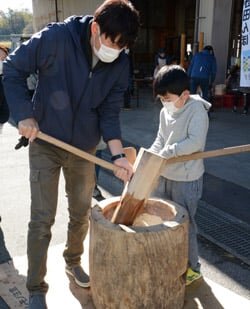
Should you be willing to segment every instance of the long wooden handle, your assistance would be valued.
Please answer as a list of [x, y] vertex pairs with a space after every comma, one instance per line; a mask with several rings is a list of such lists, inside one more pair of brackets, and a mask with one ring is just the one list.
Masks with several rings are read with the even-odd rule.
[[[95, 164], [99, 165], [104, 168], [108, 169], [112, 171], [116, 171], [117, 167], [113, 164], [88, 153], [75, 147], [68, 144], [39, 131], [37, 137], [38, 138], [52, 144], [81, 157]], [[245, 145], [237, 146], [224, 148], [210, 151], [200, 152], [194, 153], [189, 155], [185, 155], [170, 159], [166, 159], [166, 163], [169, 164], [186, 161], [193, 160], [209, 158], [228, 155], [240, 153], [245, 152], [250, 152], [250, 144]]]
[[243, 145], [237, 146], [224, 148], [210, 151], [201, 152], [197, 152], [189, 155], [185, 155], [169, 159], [166, 160], [166, 163], [169, 164], [180, 162], [182, 162], [192, 160], [202, 159], [215, 157], [229, 155], [246, 152], [249, 152], [250, 150], [250, 144], [245, 144], [247, 145]]
[[61, 148], [78, 156], [89, 161], [102, 167], [110, 170], [114, 172], [117, 168], [115, 165], [109, 162], [99, 158], [86, 152], [68, 144], [48, 135], [39, 131], [37, 137], [38, 138]]

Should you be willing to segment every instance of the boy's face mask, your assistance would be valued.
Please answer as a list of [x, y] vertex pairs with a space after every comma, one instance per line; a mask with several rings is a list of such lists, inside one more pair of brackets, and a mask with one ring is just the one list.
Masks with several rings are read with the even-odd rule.
[[101, 39], [100, 30], [99, 28], [98, 33], [98, 37], [100, 45], [100, 48], [97, 50], [95, 46], [95, 44], [93, 47], [95, 55], [102, 61], [108, 63], [110, 63], [117, 59], [120, 53], [123, 49], [117, 49], [109, 47], [102, 43]]
[[178, 111], [180, 109], [175, 106], [175, 104], [179, 101], [180, 97], [179, 96], [176, 100], [172, 101], [168, 101], [165, 99], [161, 97], [160, 99], [162, 104], [163, 104], [163, 106], [167, 111], [170, 115], [171, 115]]

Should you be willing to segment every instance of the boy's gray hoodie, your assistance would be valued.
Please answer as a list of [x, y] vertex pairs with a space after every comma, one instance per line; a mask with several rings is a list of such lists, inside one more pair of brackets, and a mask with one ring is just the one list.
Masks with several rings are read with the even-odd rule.
[[[167, 158], [190, 154], [195, 152], [204, 151], [209, 121], [207, 112], [211, 106], [211, 104], [204, 100], [198, 95], [190, 95], [190, 97], [182, 108], [170, 115], [167, 110], [163, 107], [160, 113], [160, 121], [158, 133], [156, 138], [149, 150]], [[193, 181], [198, 179], [204, 174], [204, 167], [203, 160], [194, 160], [178, 163], [170, 164], [166, 167], [161, 175], [168, 179], [178, 181]]]

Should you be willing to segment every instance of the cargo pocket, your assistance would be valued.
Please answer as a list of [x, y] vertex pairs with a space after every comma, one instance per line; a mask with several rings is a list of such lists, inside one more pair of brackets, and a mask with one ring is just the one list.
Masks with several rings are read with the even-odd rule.
[[30, 180], [31, 184], [33, 182], [37, 182], [39, 181], [39, 177], [40, 171], [38, 170], [30, 170]]
[[31, 198], [31, 203], [33, 211], [35, 209], [37, 210], [42, 208], [42, 204], [41, 194], [40, 177], [40, 171], [38, 170], [30, 170], [30, 180]]

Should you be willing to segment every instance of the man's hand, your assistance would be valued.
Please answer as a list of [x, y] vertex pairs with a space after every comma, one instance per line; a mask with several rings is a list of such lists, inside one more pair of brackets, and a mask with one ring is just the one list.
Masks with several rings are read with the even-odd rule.
[[130, 180], [133, 174], [133, 167], [126, 158], [120, 158], [116, 160], [115, 159], [114, 164], [119, 167], [121, 167], [114, 173], [116, 177], [126, 182]]
[[21, 121], [19, 121], [18, 126], [19, 134], [27, 138], [30, 142], [34, 141], [37, 136], [38, 132], [39, 132], [39, 128], [38, 124], [34, 118], [28, 118]]

